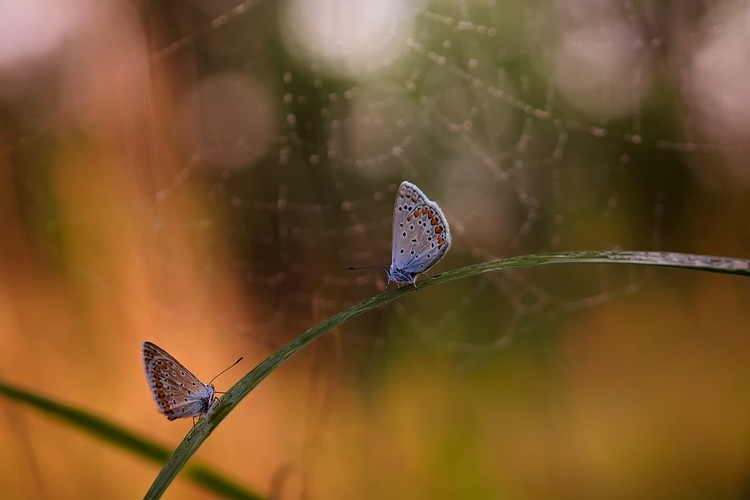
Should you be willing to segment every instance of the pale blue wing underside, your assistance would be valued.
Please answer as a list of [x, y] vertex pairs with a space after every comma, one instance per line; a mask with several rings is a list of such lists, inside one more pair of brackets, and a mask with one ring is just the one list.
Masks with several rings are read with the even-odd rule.
[[389, 281], [405, 282], [409, 281], [414, 282], [417, 274], [425, 272], [434, 265], [445, 255], [451, 244], [450, 229], [446, 218], [439, 206], [428, 198], [417, 186], [405, 180], [399, 187], [394, 207], [392, 251], [392, 263], [388, 273]]

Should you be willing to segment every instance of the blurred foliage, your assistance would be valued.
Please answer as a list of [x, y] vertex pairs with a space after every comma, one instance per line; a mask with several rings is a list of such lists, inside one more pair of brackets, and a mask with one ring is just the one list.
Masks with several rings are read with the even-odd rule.
[[[0, 22], [0, 378], [11, 385], [95, 411], [106, 421], [177, 443], [190, 424], [164, 421], [151, 404], [137, 349], [145, 338], [164, 345], [205, 381], [241, 354], [256, 365], [291, 338], [382, 289], [383, 270], [347, 271], [346, 267], [389, 263], [392, 202], [400, 180], [412, 180], [445, 209], [455, 244], [435, 273], [509, 256], [578, 250], [653, 250], [740, 257], [749, 255], [747, 81], [745, 2], [692, 0], [684, 2], [375, 2], [157, 1], [85, 5], [69, 0], [58, 5], [12, 1]], [[509, 269], [418, 291], [342, 326], [307, 348], [258, 386], [200, 449], [201, 458], [256, 489], [283, 497], [520, 498], [738, 498], [747, 491], [749, 285], [735, 277], [629, 266], [581, 265]], [[0, 485], [8, 497], [127, 498], [142, 496], [155, 477], [152, 466], [4, 401]], [[183, 498], [204, 498], [205, 492], [177, 480], [168, 493]]]

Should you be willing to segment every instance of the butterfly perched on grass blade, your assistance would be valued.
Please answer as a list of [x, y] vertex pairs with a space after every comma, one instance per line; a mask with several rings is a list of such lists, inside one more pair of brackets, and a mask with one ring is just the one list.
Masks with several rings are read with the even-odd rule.
[[[171, 355], [166, 351], [153, 343], [146, 341], [142, 347], [143, 360], [147, 380], [159, 412], [163, 414], [171, 421], [179, 418], [192, 417], [197, 417], [210, 414], [214, 404], [218, 400], [216, 396], [217, 392], [211, 382], [205, 384]], [[223, 371], [219, 375], [240, 362], [242, 358]]]
[[399, 188], [394, 206], [392, 248], [392, 263], [387, 273], [389, 282], [410, 282], [416, 286], [416, 276], [425, 272], [438, 262], [447, 252], [452, 242], [450, 230], [447, 220], [439, 206], [428, 198], [417, 186], [405, 180]]
[[[432, 201], [413, 183], [404, 180], [399, 187], [395, 202], [393, 216], [392, 251], [392, 263], [387, 271], [388, 285], [392, 282], [400, 283], [411, 282], [416, 288], [416, 277], [431, 268], [446, 254], [452, 243], [450, 229], [447, 220], [437, 203]], [[350, 267], [349, 269], [362, 269]]]

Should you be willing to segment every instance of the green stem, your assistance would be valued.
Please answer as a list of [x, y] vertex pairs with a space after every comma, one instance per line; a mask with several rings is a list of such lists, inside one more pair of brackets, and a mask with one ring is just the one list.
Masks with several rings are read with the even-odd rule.
[[[166, 489], [209, 435], [244, 397], [265, 378], [285, 361], [304, 347], [324, 334], [373, 309], [416, 291], [412, 285], [405, 285], [400, 288], [380, 294], [344, 310], [316, 325], [282, 347], [258, 365], [238, 382], [223, 396], [222, 401], [208, 419], [202, 421], [192, 429], [175, 451], [157, 477], [144, 498], [151, 499], [160, 498]], [[663, 252], [567, 252], [565, 253], [534, 255], [504, 259], [473, 265], [447, 272], [433, 278], [427, 278], [418, 282], [418, 290], [492, 271], [555, 264], [623, 264], [681, 268], [711, 272], [750, 276], [750, 260]]]

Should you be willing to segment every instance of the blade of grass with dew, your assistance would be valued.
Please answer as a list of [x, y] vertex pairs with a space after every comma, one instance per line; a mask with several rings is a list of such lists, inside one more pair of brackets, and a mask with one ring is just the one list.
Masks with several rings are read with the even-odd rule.
[[[398, 289], [379, 294], [334, 315], [311, 328], [279, 349], [237, 382], [222, 398], [222, 402], [208, 419], [202, 419], [188, 434], [167, 462], [145, 496], [146, 500], [160, 497], [208, 436], [245, 396], [266, 377], [293, 355], [320, 336], [369, 311], [418, 290], [410, 285], [405, 285]], [[498, 260], [469, 266], [444, 273], [436, 277], [426, 279], [417, 283], [419, 290], [492, 271], [555, 264], [621, 264], [679, 268], [744, 276], [750, 276], [750, 260], [723, 257], [663, 252], [594, 252], [581, 251], [525, 256]]]
[[[166, 462], [170, 455], [170, 450], [109, 421], [85, 411], [47, 398], [4, 382], [0, 382], [0, 394], [10, 400], [30, 406], [94, 437], [128, 451], [136, 455], [160, 464]], [[197, 464], [186, 467], [186, 478], [222, 497], [237, 499], [260, 499], [264, 497], [228, 479], [207, 466]]]

